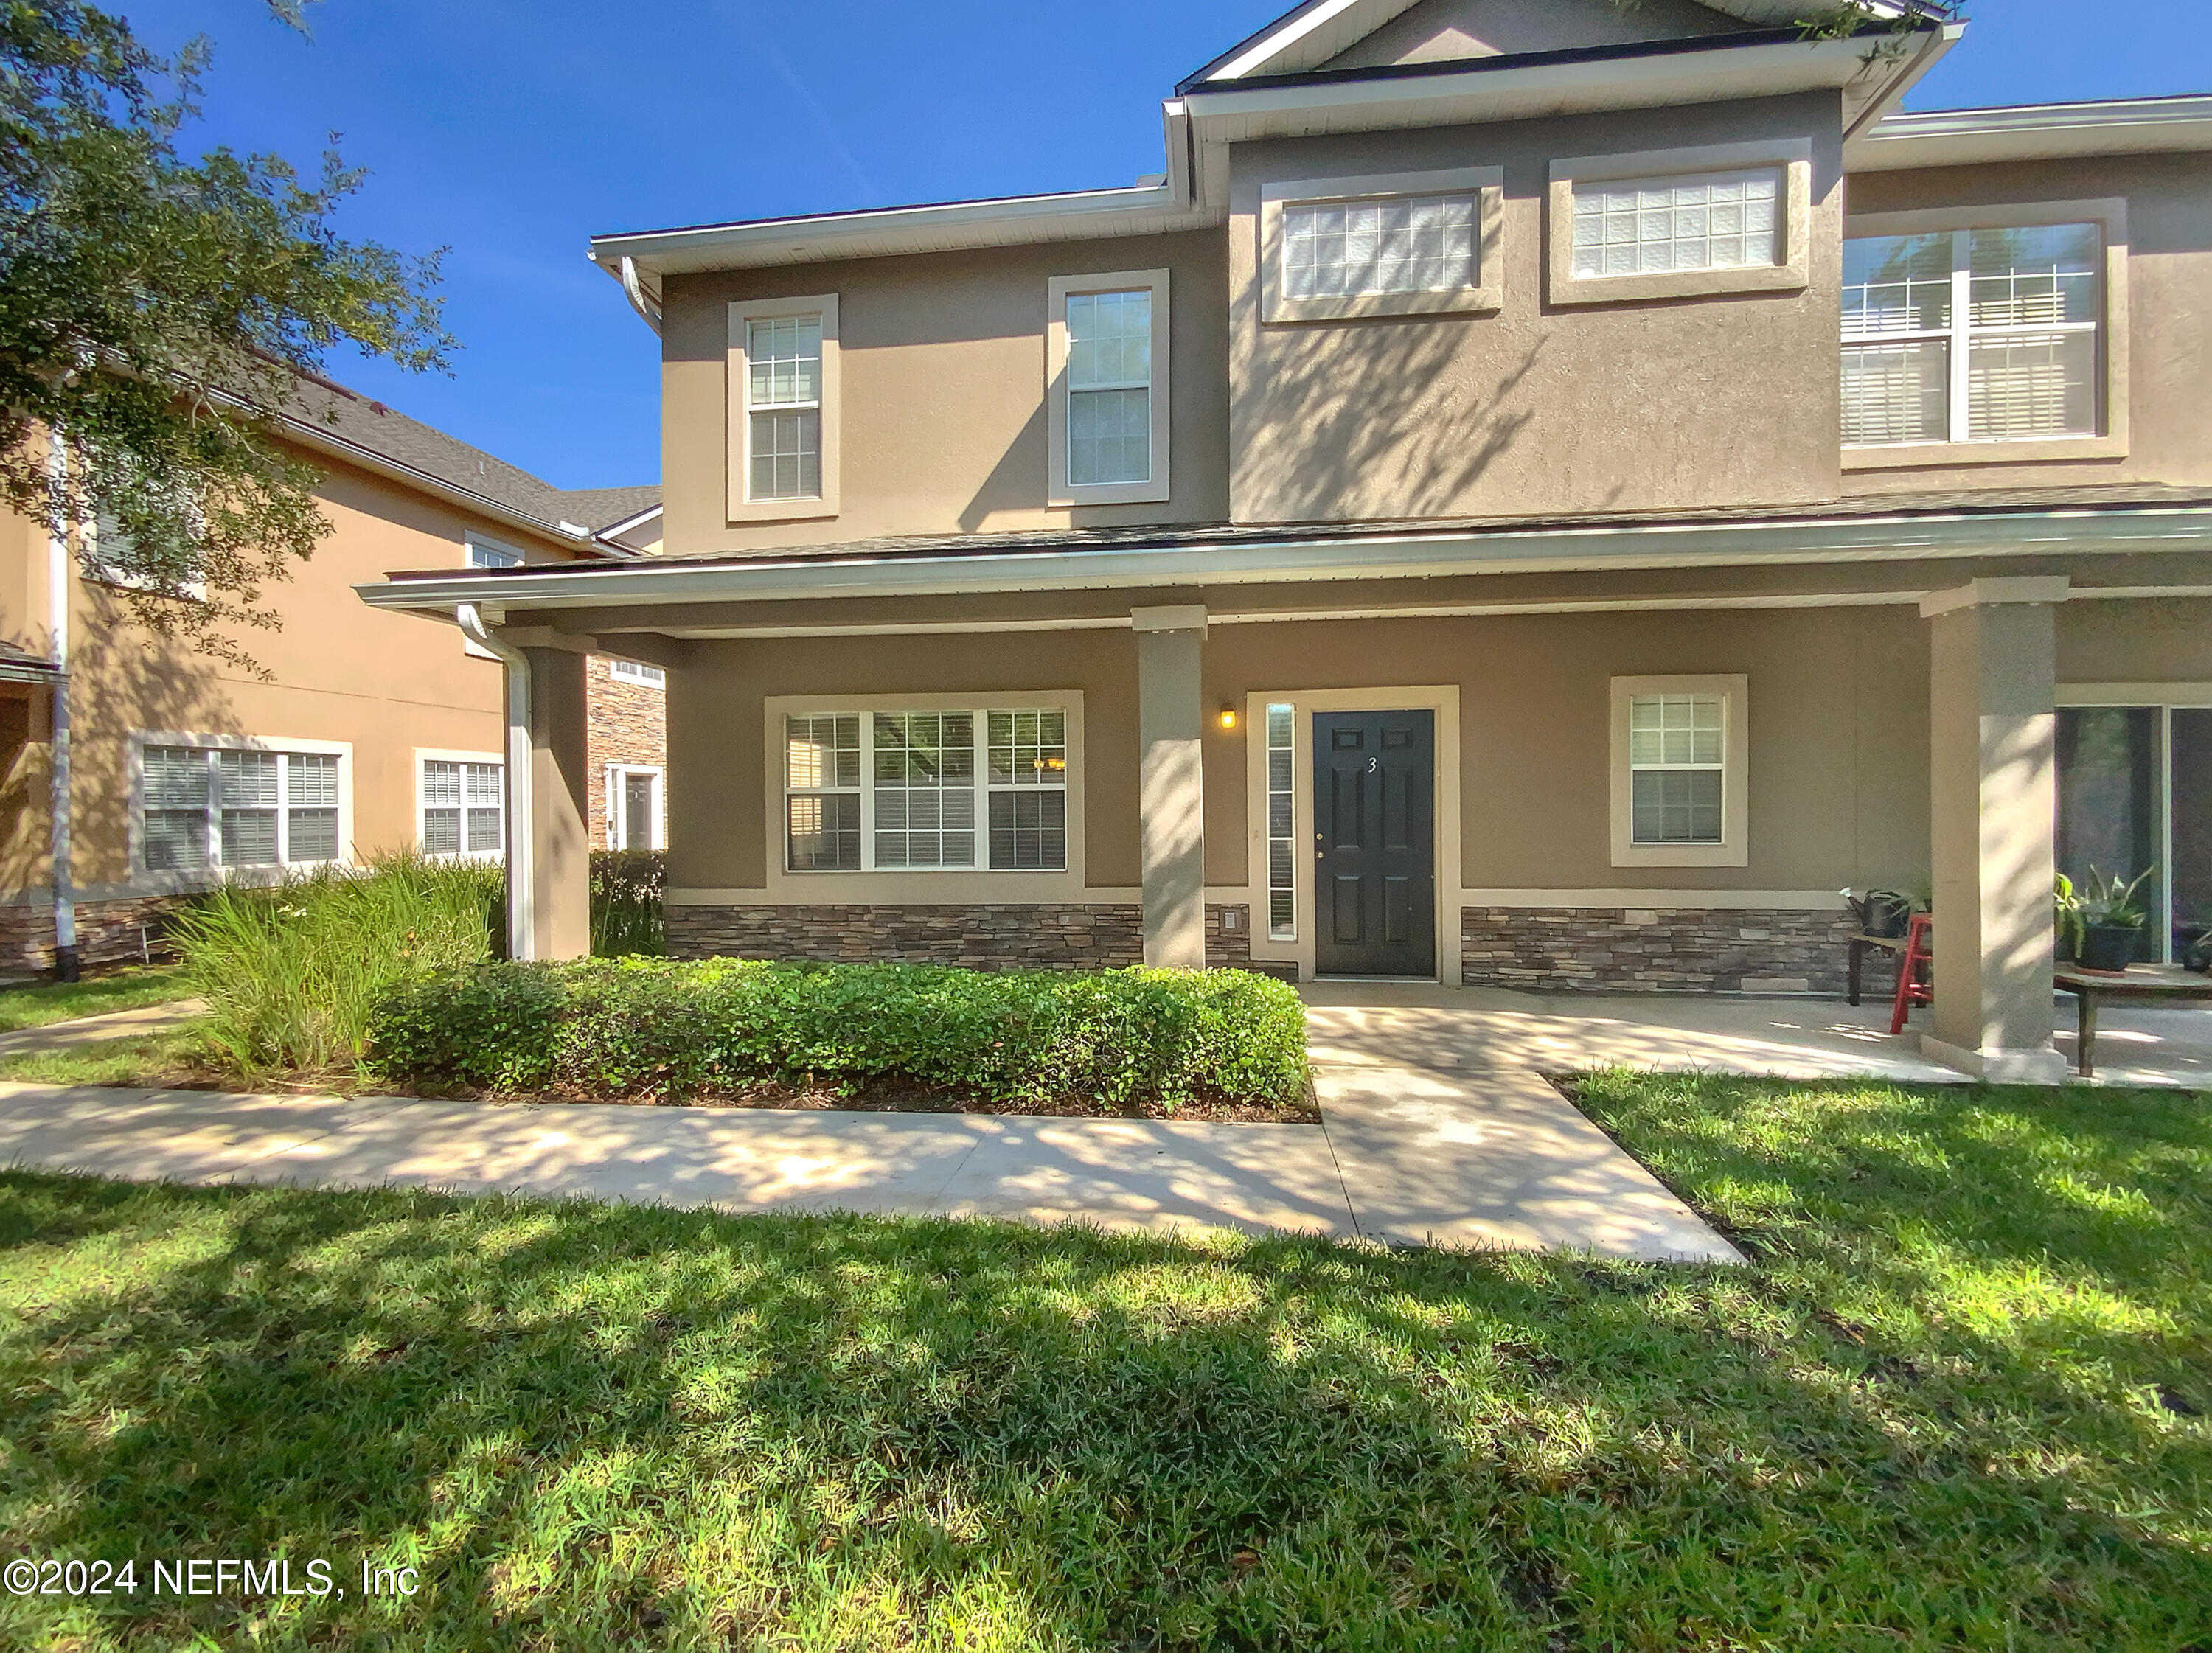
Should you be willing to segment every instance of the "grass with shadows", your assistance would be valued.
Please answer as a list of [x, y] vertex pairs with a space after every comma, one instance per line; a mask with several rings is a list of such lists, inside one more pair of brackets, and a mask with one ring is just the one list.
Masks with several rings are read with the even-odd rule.
[[1583, 1082], [1583, 1104], [1752, 1251], [1748, 1270], [1371, 1251], [1300, 1240], [1187, 1242], [925, 1221], [733, 1217], [496, 1199], [134, 1187], [24, 1174], [0, 1177], [0, 1527], [12, 1552], [115, 1559], [270, 1555], [422, 1567], [425, 1588], [410, 1600], [0, 1601], [0, 1644], [84, 1647], [702, 1648], [2163, 1649], [2212, 1645], [2212, 1131], [2202, 1099], [2179, 1094], [1829, 1086], [1609, 1075]]
[[59, 1022], [168, 1002], [190, 997], [194, 990], [175, 965], [131, 968], [71, 983], [52, 982], [0, 989], [0, 1034]]

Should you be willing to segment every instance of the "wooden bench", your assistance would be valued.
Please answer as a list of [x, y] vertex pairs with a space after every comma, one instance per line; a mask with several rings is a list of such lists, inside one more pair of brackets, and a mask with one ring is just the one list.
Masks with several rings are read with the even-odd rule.
[[1849, 1004], [1856, 1007], [1861, 1001], [1863, 967], [1865, 956], [1869, 950], [1884, 951], [1901, 957], [1907, 944], [1907, 938], [1903, 933], [1894, 936], [1878, 936], [1855, 931], [1847, 935], [1847, 994]]
[[2172, 1003], [2212, 1000], [2212, 976], [2165, 964], [2134, 964], [2118, 973], [2085, 970], [2071, 963], [2061, 963], [2053, 973], [2056, 988], [2075, 994], [2077, 1000], [2077, 1073], [2085, 1079], [2094, 1074], [2094, 1050], [2100, 1004], [2106, 1000]]

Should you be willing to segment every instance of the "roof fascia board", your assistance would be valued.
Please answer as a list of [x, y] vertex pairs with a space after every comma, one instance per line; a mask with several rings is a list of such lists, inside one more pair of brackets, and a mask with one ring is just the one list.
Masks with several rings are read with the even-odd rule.
[[429, 575], [362, 584], [355, 589], [371, 607], [449, 612], [456, 603], [476, 603], [513, 614], [531, 610], [618, 607], [651, 604], [898, 595], [970, 595], [1001, 592], [1252, 584], [1291, 580], [1424, 578], [1451, 574], [1574, 572], [1597, 569], [2109, 552], [2212, 551], [2212, 506], [2155, 506], [1725, 523], [1559, 527], [1500, 532], [1378, 536], [1355, 541], [1290, 539], [1246, 544], [809, 558], [687, 568], [665, 561]]
[[1237, 80], [1268, 72], [1273, 64], [1295, 69], [1319, 66], [1412, 7], [1417, 0], [1313, 0], [1234, 46], [1179, 84], [1178, 91], [1187, 91], [1203, 84]]
[[1204, 88], [1186, 96], [1194, 119], [1204, 137], [1218, 125], [1233, 139], [1320, 130], [1340, 131], [1425, 124], [1461, 124], [1602, 109], [1717, 101], [1847, 85], [1864, 70], [1865, 49], [1852, 40], [1806, 41], [1795, 38], [1736, 46], [1725, 54], [1679, 52], [1475, 68], [1457, 67], [1449, 73], [1322, 80], [1306, 77]]
[[605, 551], [586, 537], [580, 537], [551, 521], [513, 508], [481, 494], [380, 453], [293, 415], [279, 415], [276, 421], [284, 436], [331, 457], [334, 457], [450, 503], [459, 505], [508, 527], [523, 529], [567, 547]]
[[1853, 143], [1845, 155], [1850, 171], [1873, 171], [2097, 155], [2212, 150], [2212, 94], [1888, 114]]

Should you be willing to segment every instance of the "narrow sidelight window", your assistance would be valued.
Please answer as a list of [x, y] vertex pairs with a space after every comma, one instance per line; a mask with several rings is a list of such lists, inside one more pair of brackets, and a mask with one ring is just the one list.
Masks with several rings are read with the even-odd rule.
[[1295, 838], [1294, 823], [1295, 709], [1291, 705], [1276, 704], [1266, 708], [1266, 786], [1269, 934], [1271, 939], [1288, 940], [1296, 939]]

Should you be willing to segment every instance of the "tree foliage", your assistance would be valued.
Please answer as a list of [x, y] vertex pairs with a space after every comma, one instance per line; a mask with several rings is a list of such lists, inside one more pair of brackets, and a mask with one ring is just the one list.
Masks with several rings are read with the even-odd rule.
[[[101, 532], [75, 536], [85, 573], [115, 584], [143, 623], [219, 658], [247, 664], [235, 628], [277, 623], [261, 595], [330, 530], [312, 495], [319, 475], [279, 438], [282, 420], [323, 418], [303, 381], [341, 343], [416, 370], [443, 368], [453, 342], [441, 326], [437, 254], [416, 258], [337, 234], [332, 215], [365, 176], [326, 152], [319, 175], [307, 179], [280, 157], [215, 148], [194, 161], [179, 151], [179, 135], [193, 118], [210, 49], [199, 39], [164, 57], [137, 40], [125, 20], [76, 0], [0, 0], [0, 501], [55, 533], [94, 522]], [[271, 0], [276, 15], [298, 26], [301, 0]], [[67, 463], [52, 465], [46, 434], [59, 431]]]

